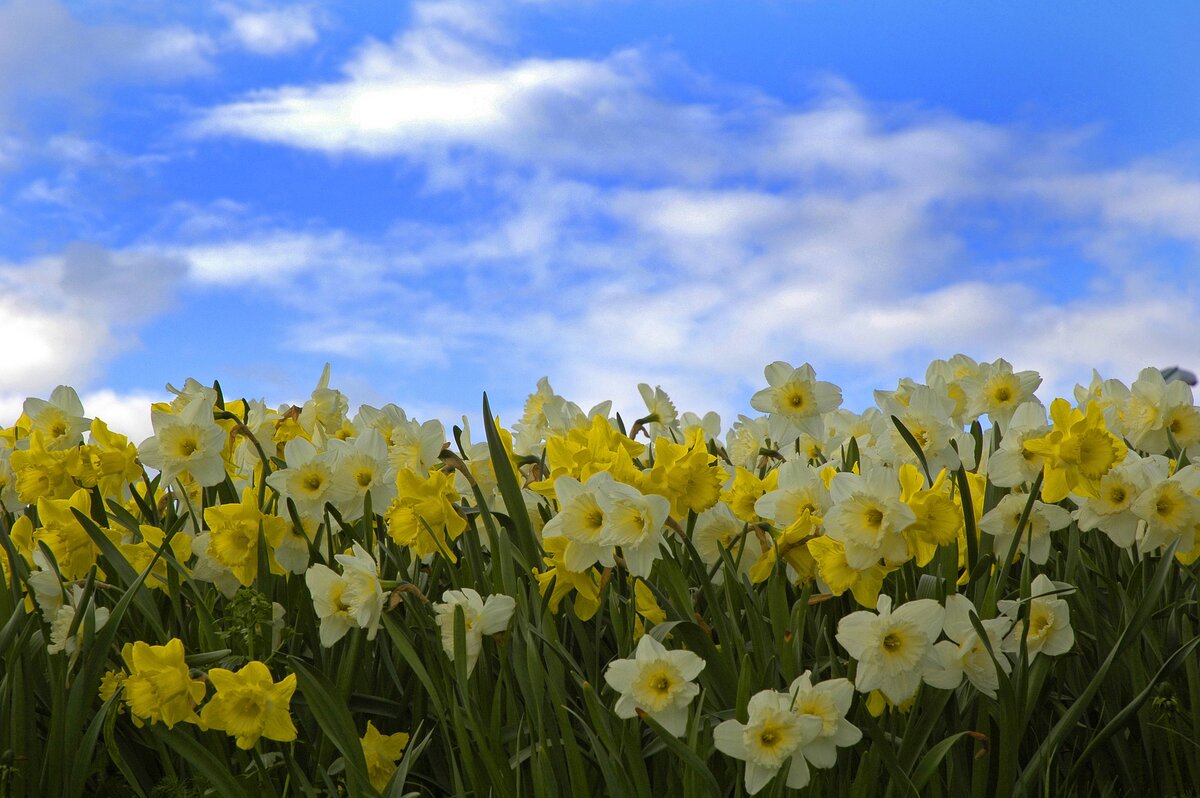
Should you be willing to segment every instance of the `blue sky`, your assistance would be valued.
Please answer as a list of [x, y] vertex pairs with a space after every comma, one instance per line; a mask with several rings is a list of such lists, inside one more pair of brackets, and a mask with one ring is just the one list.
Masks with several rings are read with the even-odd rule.
[[727, 425], [748, 406], [769, 361], [809, 362], [859, 410], [903, 375], [922, 379], [928, 360], [961, 352], [1041, 371], [1046, 399], [1090, 378], [1092, 368], [1129, 382], [1144, 365], [1200, 367], [1200, 54], [1187, 37], [1200, 27], [1200, 6], [1165, 2], [1131, 11], [1117, 3], [614, 2], [198, 3], [0, 1], [0, 327], [10, 355], [0, 374], [0, 411], [64, 382], [77, 386], [91, 412], [148, 435], [147, 403], [190, 376], [275, 404], [304, 399], [327, 360], [353, 404], [396, 402], [420, 418], [476, 414], [483, 389], [509, 422], [540, 375], [584, 407], [610, 397], [626, 417], [639, 414], [636, 383], [662, 384], [684, 410], [718, 409]]

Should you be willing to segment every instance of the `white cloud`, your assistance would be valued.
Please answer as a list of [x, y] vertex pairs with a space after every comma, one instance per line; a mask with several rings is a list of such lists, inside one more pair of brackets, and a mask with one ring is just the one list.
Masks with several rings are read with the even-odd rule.
[[76, 19], [66, 7], [54, 0], [12, 0], [0, 7], [0, 105], [19, 97], [43, 99], [49, 95], [77, 96], [85, 88], [112, 78], [139, 83], [157, 83], [210, 72], [214, 45], [207, 37], [180, 26], [168, 26], [153, 28], [121, 24], [86, 24]]
[[273, 232], [248, 240], [236, 240], [190, 246], [177, 252], [189, 263], [191, 278], [201, 283], [233, 285], [244, 283], [283, 283], [303, 271], [325, 267], [329, 259], [338, 257], [346, 243], [345, 236], [337, 232], [321, 234], [290, 232]]
[[4, 366], [0, 371], [0, 392], [47, 392], [57, 384], [86, 385], [101, 375], [108, 360], [136, 343], [136, 326], [165, 310], [184, 271], [184, 265], [173, 259], [144, 254], [110, 251], [97, 246], [79, 244], [68, 247], [63, 254], [22, 264], [0, 264], [0, 342], [5, 352]]
[[314, 9], [308, 6], [300, 5], [277, 8], [248, 8], [222, 3], [217, 6], [218, 11], [227, 19], [229, 26], [229, 35], [237, 45], [255, 54], [271, 56], [291, 52], [315, 43], [318, 38]]

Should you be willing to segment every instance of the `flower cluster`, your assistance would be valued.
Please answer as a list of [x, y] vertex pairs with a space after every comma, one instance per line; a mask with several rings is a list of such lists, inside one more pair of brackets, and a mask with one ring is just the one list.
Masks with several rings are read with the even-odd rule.
[[[655, 733], [712, 741], [719, 752], [744, 762], [745, 789], [755, 794], [779, 772], [789, 788], [807, 785], [811, 768], [835, 768], [837, 748], [858, 744], [853, 692], [863, 693], [862, 713], [903, 712], [927, 689], [959, 691], [960, 701], [993, 702], [1031, 666], [1076, 651], [1071, 540], [1108, 548], [1113, 561], [1192, 567], [1200, 549], [1200, 415], [1188, 386], [1148, 368], [1129, 386], [1099, 377], [1045, 407], [1037, 397], [1038, 374], [959, 355], [930, 365], [922, 382], [904, 378], [861, 413], [842, 407], [842, 393], [807, 364], [770, 363], [746, 414], [724, 431], [717, 414], [680, 412], [662, 387], [638, 386], [646, 407], [629, 428], [607, 402], [585, 411], [540, 381], [511, 430], [485, 418], [485, 441], [473, 440], [467, 418], [449, 434], [440, 421], [412, 419], [397, 405], [351, 407], [326, 370], [304, 405], [272, 407], [191, 380], [149, 411], [154, 435], [137, 445], [87, 415], [74, 389], [61, 385], [47, 399], [29, 398], [14, 424], [0, 431], [0, 565], [14, 602], [39, 625], [25, 636], [66, 675], [104, 671], [100, 694], [127, 710], [134, 723], [222, 731], [243, 751], [264, 740], [301, 745], [290, 699], [305, 689], [305, 667], [344, 668], [333, 680], [352, 712], [368, 780], [382, 790], [409, 746], [407, 732], [380, 732], [414, 690], [431, 694], [448, 658], [474, 677], [455, 694], [538, 684], [519, 674], [548, 659], [563, 679], [608, 685], [612, 723], [648, 717]], [[756, 665], [736, 701], [742, 659]], [[197, 655], [207, 670], [187, 665], [184, 644]], [[87, 657], [102, 658], [101, 668], [80, 668]], [[419, 717], [389, 722], [412, 730]]]

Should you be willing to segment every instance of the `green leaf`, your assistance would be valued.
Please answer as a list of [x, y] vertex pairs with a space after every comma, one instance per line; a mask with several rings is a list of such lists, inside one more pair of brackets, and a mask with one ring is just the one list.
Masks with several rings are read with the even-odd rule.
[[168, 729], [154, 723], [151, 728], [157, 738], [172, 748], [223, 798], [241, 798], [247, 794], [246, 786], [241, 783], [231, 774], [229, 762], [220, 759], [198, 742], [183, 725]]
[[343, 700], [338, 697], [334, 685], [322, 674], [295, 657], [288, 657], [289, 662], [297, 678], [300, 690], [310, 711], [328, 738], [342, 754], [346, 762], [349, 789], [351, 797], [377, 795], [368, 778], [366, 763], [359, 736], [352, 718]]

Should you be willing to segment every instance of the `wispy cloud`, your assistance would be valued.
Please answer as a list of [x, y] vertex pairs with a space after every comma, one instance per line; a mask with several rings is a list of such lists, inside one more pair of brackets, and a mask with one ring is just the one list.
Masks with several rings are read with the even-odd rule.
[[280, 7], [260, 7], [218, 3], [217, 10], [227, 20], [229, 27], [228, 37], [238, 46], [258, 55], [273, 56], [288, 53], [314, 44], [318, 39], [317, 14], [313, 7], [305, 5], [295, 5]]

